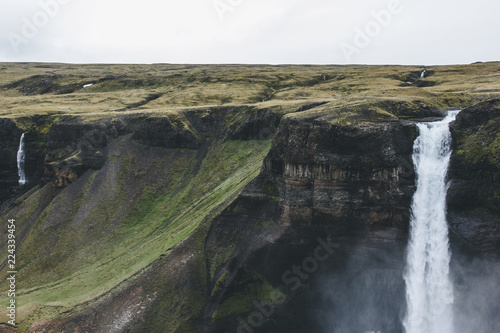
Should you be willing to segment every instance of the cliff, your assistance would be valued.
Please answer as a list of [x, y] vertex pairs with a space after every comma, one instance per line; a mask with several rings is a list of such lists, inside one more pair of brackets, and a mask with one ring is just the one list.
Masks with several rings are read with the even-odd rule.
[[478, 104], [461, 112], [452, 127], [454, 147], [453, 148], [455, 153], [451, 162], [449, 176], [451, 181], [448, 198], [450, 228], [453, 234], [463, 242], [463, 246], [474, 251], [478, 251], [484, 255], [496, 258], [500, 257], [500, 221], [499, 217], [500, 201], [500, 101], [496, 99]]

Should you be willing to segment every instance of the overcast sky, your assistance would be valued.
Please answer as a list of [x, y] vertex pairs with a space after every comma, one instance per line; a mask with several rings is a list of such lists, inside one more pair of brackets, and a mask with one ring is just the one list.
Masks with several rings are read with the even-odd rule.
[[214, 63], [301, 64], [409, 64], [422, 65], [467, 63], [500, 60], [500, 2], [489, 0], [304, 0], [56, 0], [0, 0], [0, 61], [23, 61], [91, 63]]

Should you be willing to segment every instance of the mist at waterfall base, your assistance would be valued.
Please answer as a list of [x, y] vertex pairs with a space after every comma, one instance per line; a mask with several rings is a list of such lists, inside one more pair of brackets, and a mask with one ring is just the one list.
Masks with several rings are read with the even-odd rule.
[[453, 309], [454, 313], [454, 333], [485, 333], [500, 332], [500, 264], [498, 261], [489, 259], [472, 259], [466, 254], [457, 254], [453, 253], [450, 269], [454, 287], [455, 300]]
[[405, 301], [405, 286], [402, 277], [405, 265], [404, 242], [387, 242], [381, 239], [369, 239], [359, 241], [352, 249], [344, 262], [339, 264], [334, 271], [319, 278], [319, 282], [315, 287], [316, 295], [321, 301], [318, 312], [314, 320], [320, 323], [318, 333], [373, 333], [403, 332], [402, 320], [406, 308]]
[[[407, 293], [405, 278], [408, 274], [408, 251], [406, 242], [411, 240], [394, 238], [388, 240], [375, 237], [359, 238], [346, 253], [343, 260], [338, 260], [335, 266], [318, 276], [310, 291], [319, 303], [311, 319], [321, 333], [384, 333], [419, 332], [405, 329], [408, 314]], [[437, 288], [421, 293], [433, 293], [432, 297], [444, 297], [444, 302], [449, 302], [448, 314], [443, 314], [434, 317], [435, 332], [447, 332], [438, 330], [443, 327], [450, 333], [483, 333], [500, 332], [500, 262], [463, 251], [456, 241], [452, 243], [450, 252], [447, 232], [445, 199], [447, 187], [445, 169], [443, 177], [442, 198], [431, 204], [441, 205], [441, 233], [439, 238], [443, 246], [439, 248], [444, 257], [439, 264], [444, 266], [440, 273], [446, 275], [444, 279], [436, 282], [433, 286]], [[449, 152], [449, 140], [445, 142], [448, 148], [442, 146], [442, 141], [437, 148]], [[442, 120], [446, 130], [453, 119]], [[432, 333], [428, 326], [418, 333]], [[424, 265], [424, 271], [429, 269], [429, 265]], [[423, 249], [431, 249], [428, 243]], [[457, 112], [453, 112], [449, 117], [454, 117]], [[426, 316], [433, 316], [427, 312]]]

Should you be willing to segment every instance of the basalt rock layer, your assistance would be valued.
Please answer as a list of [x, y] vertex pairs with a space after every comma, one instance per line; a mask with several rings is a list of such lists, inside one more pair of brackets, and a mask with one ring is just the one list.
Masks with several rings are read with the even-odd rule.
[[500, 258], [500, 136], [500, 100], [490, 100], [466, 109], [459, 114], [455, 123], [451, 126], [453, 137], [454, 153], [451, 162], [449, 175], [450, 181], [450, 187], [448, 197], [450, 230], [461, 242], [464, 247], [492, 258]]
[[[285, 332], [318, 331], [330, 328], [367, 330], [369, 319], [358, 321], [339, 310], [326, 315], [320, 308], [324, 301], [335, 308], [348, 299], [347, 294], [355, 290], [351, 303], [363, 314], [377, 301], [384, 305], [378, 312], [370, 314], [370, 318], [377, 317], [378, 327], [391, 331], [399, 329], [399, 308], [404, 298], [401, 277], [404, 260], [405, 233], [408, 226], [409, 208], [414, 187], [414, 177], [411, 156], [416, 127], [410, 122], [391, 121], [374, 123], [363, 126], [341, 126], [333, 124], [326, 118], [297, 119], [292, 115], [282, 120], [260, 174], [224, 212], [214, 221], [206, 242], [206, 251], [214, 256], [219, 252], [227, 253], [229, 260], [221, 264], [211, 262], [209, 285], [212, 291], [204, 311], [204, 326], [207, 332], [223, 332], [240, 329], [257, 328], [262, 331]], [[376, 292], [370, 291], [374, 272], [380, 269], [383, 273]], [[341, 281], [352, 280], [341, 290], [328, 288], [328, 282]], [[251, 294], [244, 288], [250, 284], [265, 292]], [[326, 294], [319, 295], [314, 292], [320, 286], [326, 287]], [[242, 308], [245, 316], [237, 318], [234, 308]], [[258, 312], [264, 309], [270, 315], [259, 320]], [[221, 244], [237, 244], [234, 249]]]

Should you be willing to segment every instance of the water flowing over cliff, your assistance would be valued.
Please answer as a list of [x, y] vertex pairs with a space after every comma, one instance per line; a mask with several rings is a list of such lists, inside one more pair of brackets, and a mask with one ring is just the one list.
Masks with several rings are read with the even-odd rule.
[[25, 147], [24, 138], [25, 134], [24, 132], [21, 136], [20, 140], [19, 147], [17, 154], [17, 163], [19, 179], [19, 184], [20, 186], [25, 185], [26, 181], [25, 168]]
[[446, 118], [438, 122], [418, 124], [420, 134], [415, 142], [413, 159], [415, 166], [417, 182], [417, 189], [413, 199], [410, 238], [408, 248], [408, 261], [405, 275], [407, 298], [407, 314], [404, 324], [407, 333], [427, 332], [432, 333], [451, 333], [453, 324], [452, 308], [453, 298], [453, 289], [449, 274], [450, 253], [449, 249], [448, 230], [446, 219], [446, 198], [447, 184], [446, 180], [449, 161], [451, 154], [451, 135], [449, 129], [449, 123], [455, 119], [459, 111], [452, 111]]

